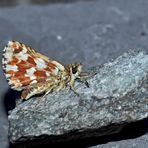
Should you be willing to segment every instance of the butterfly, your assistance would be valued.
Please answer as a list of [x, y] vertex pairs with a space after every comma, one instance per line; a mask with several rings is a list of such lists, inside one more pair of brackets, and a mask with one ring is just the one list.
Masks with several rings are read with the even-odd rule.
[[37, 52], [33, 49], [27, 46], [26, 45], [16, 41], [9, 41], [8, 43], [3, 50], [2, 67], [7, 80], [11, 88], [18, 91], [22, 91], [21, 96], [21, 100], [26, 100], [30, 98], [35, 95], [43, 94], [44, 96], [52, 92], [57, 92], [69, 86], [71, 90], [72, 90], [77, 94], [79, 94], [75, 91], [74, 86], [75, 80], [78, 79], [86, 84], [87, 87], [89, 87], [88, 82], [81, 78], [86, 74], [83, 74], [82, 69], [82, 64], [79, 63], [71, 64], [64, 66], [60, 63], [55, 60], [53, 60], [40, 53]]

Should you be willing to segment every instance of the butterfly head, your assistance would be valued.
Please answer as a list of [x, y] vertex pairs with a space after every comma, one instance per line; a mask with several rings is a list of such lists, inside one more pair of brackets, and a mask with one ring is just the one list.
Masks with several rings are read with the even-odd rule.
[[71, 64], [67, 67], [71, 77], [74, 79], [76, 79], [80, 77], [81, 72], [82, 68], [82, 64], [78, 63], [74, 63], [76, 64]]

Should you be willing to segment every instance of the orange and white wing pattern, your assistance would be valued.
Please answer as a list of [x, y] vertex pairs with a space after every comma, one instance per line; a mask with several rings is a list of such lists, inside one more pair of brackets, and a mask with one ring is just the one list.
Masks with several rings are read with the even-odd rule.
[[50, 78], [50, 75], [58, 75], [59, 71], [64, 71], [65, 69], [65, 67], [56, 61], [52, 60], [51, 60], [47, 57], [37, 52], [29, 47], [28, 47], [23, 44], [16, 41], [9, 41], [7, 45], [4, 49], [3, 51], [3, 55], [2, 64], [5, 75], [8, 82], [12, 89], [19, 90], [23, 90], [23, 88], [29, 85], [40, 82], [45, 81], [49, 78]]

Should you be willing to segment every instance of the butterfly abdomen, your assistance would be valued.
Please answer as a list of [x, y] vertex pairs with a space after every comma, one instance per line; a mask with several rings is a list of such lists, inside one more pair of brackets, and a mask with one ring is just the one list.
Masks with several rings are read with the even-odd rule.
[[21, 99], [26, 100], [35, 95], [46, 94], [47, 94], [54, 91], [55, 92], [57, 92], [66, 87], [66, 81], [64, 80], [60, 80], [56, 77], [51, 78], [53, 77], [50, 78], [52, 79], [38, 83], [36, 84], [34, 84], [25, 88], [22, 92]]
[[21, 99], [26, 100], [35, 95], [43, 94], [47, 92], [46, 91], [50, 88], [52, 88], [53, 84], [51, 83], [45, 82], [41, 82], [36, 84], [35, 84], [29, 87], [29, 86], [25, 88], [22, 92]]

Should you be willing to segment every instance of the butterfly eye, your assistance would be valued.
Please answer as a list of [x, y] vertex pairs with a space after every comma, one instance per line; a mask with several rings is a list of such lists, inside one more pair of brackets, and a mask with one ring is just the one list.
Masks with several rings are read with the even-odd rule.
[[77, 73], [77, 67], [72, 67], [72, 73], [75, 74]]

